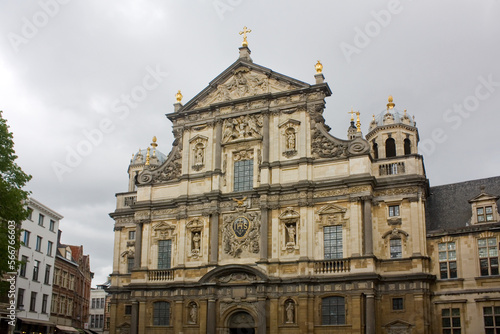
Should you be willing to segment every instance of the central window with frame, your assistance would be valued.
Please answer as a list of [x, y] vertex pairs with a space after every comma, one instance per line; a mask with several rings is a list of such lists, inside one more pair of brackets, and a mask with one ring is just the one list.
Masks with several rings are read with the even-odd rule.
[[343, 258], [343, 252], [342, 229], [342, 225], [337, 225], [333, 226], [324, 226], [324, 259], [338, 259]]
[[456, 251], [456, 247], [455, 242], [446, 242], [444, 243], [439, 243], [438, 246], [439, 255], [440, 279], [457, 278], [457, 272]]
[[395, 259], [402, 258], [402, 246], [401, 239], [399, 238], [392, 238], [394, 239], [390, 239], [390, 257], [391, 259]]
[[248, 160], [244, 160], [234, 162], [234, 191], [242, 191], [251, 190], [253, 187], [253, 159]]
[[400, 206], [398, 205], [392, 205], [390, 206], [389, 207], [389, 217], [396, 217], [400, 216]]
[[476, 209], [478, 222], [489, 222], [493, 221], [493, 211], [492, 206], [488, 206], [484, 207], [479, 207]]
[[499, 275], [498, 256], [498, 252], [497, 239], [494, 237], [488, 238], [478, 239], [479, 260], [480, 264], [480, 268], [481, 276]]
[[333, 296], [333, 297], [322, 298], [322, 325], [341, 325], [345, 324], [345, 299], [342, 297]]
[[158, 243], [158, 269], [170, 269], [171, 267], [171, 252], [172, 240], [159, 240]]
[[156, 326], [168, 326], [170, 323], [170, 303], [166, 302], [155, 302], [153, 305], [153, 325]]

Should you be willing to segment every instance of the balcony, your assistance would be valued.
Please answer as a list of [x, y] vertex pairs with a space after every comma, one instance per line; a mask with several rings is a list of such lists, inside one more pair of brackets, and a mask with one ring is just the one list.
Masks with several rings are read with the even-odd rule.
[[148, 281], [156, 282], [163, 281], [173, 281], [174, 279], [174, 270], [172, 269], [166, 269], [162, 270], [154, 270], [148, 271], [147, 278], [148, 276]]
[[415, 154], [409, 155], [400, 157], [386, 158], [375, 161], [372, 166], [372, 175], [376, 176], [387, 177], [402, 175], [425, 175], [425, 171], [423, 165], [422, 156]]
[[127, 209], [131, 207], [131, 206], [135, 204], [137, 196], [135, 192], [129, 192], [127, 193], [122, 193], [116, 194], [117, 200], [117, 209]]
[[316, 261], [314, 264], [314, 274], [327, 274], [346, 273], [351, 271], [351, 266], [350, 259], [331, 259], [333, 260], [328, 260]]
[[405, 174], [405, 163], [403, 162], [394, 162], [396, 163], [391, 163], [383, 164], [379, 165], [379, 174], [380, 176], [393, 175]]

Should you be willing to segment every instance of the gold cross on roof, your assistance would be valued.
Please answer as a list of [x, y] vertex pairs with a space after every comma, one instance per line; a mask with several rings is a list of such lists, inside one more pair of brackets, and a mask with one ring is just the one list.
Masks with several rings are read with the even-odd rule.
[[244, 47], [248, 47], [247, 37], [247, 33], [250, 33], [251, 31], [249, 28], [248, 30], [246, 26], [242, 29], [244, 30], [238, 33], [241, 35], [243, 35], [243, 39], [242, 46]]
[[354, 121], [354, 114], [357, 113], [353, 111], [353, 109], [352, 107], [350, 112], [347, 113], [350, 114], [351, 114], [351, 121]]

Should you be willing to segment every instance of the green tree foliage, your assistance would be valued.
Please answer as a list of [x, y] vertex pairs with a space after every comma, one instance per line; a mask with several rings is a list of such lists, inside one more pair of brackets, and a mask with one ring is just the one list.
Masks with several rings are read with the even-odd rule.
[[[14, 246], [17, 250], [20, 245], [20, 230], [21, 222], [27, 218], [28, 212], [25, 203], [28, 200], [29, 192], [22, 189], [31, 178], [31, 175], [26, 174], [15, 162], [17, 158], [14, 149], [13, 134], [9, 131], [9, 127], [6, 120], [3, 118], [2, 111], [0, 111], [0, 208], [0, 278], [7, 272], [12, 272], [8, 262], [8, 254], [9, 238], [8, 227], [9, 221], [15, 221], [17, 226], [15, 236], [15, 242]], [[2, 291], [5, 287], [5, 284], [0, 284], [0, 294], [3, 295]]]

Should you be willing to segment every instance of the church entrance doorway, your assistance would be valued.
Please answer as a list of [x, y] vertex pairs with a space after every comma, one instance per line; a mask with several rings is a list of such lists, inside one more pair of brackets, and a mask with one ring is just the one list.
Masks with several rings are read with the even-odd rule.
[[248, 313], [244, 311], [238, 311], [230, 316], [228, 323], [229, 331], [230, 334], [255, 334], [255, 322], [252, 316]]

